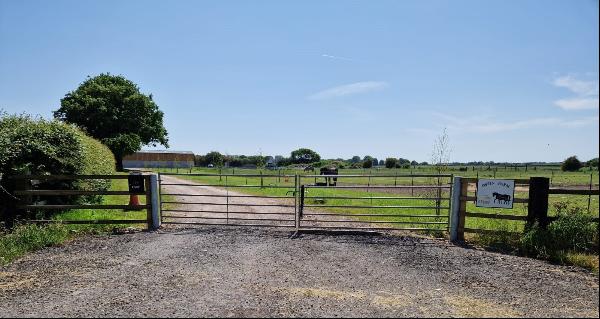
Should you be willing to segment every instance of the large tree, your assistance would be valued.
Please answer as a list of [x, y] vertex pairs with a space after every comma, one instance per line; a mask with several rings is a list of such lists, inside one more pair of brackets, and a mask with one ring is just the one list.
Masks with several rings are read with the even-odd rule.
[[356, 156], [354, 156], [348, 161], [351, 163], [359, 163], [361, 160], [360, 156], [354, 155]]
[[577, 171], [583, 167], [583, 164], [580, 162], [576, 156], [571, 156], [563, 161], [561, 166], [561, 170], [564, 171]]
[[151, 95], [142, 94], [136, 84], [122, 76], [115, 76], [107, 73], [93, 77], [89, 77], [75, 90], [66, 94], [61, 101], [61, 107], [54, 112], [54, 117], [69, 123], [75, 124], [81, 127], [90, 135], [96, 138], [109, 147], [114, 154], [117, 161], [117, 169], [122, 170], [122, 160], [124, 156], [140, 150], [143, 145], [154, 145], [161, 144], [168, 147], [168, 141], [167, 132], [163, 125], [163, 112], [159, 110]]
[[293, 163], [297, 164], [302, 163], [308, 163], [317, 162], [321, 159], [319, 154], [318, 154], [314, 151], [310, 149], [305, 148], [301, 148], [292, 152], [290, 157]]
[[217, 167], [222, 167], [224, 163], [224, 156], [220, 153], [216, 151], [208, 152], [205, 156], [205, 160], [208, 164], [212, 164]]
[[388, 168], [395, 168], [398, 163], [398, 159], [394, 158], [386, 158], [385, 163], [385, 167]]

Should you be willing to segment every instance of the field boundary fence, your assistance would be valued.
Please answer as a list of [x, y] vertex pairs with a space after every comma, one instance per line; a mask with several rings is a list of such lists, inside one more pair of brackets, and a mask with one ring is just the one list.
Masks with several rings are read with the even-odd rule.
[[[261, 174], [193, 174], [160, 173], [142, 175], [144, 205], [121, 205], [83, 204], [56, 200], [48, 202], [45, 198], [68, 198], [72, 196], [132, 196], [132, 190], [90, 190], [59, 187], [77, 181], [129, 179], [132, 175], [22, 175], [9, 177], [17, 200], [8, 201], [9, 208], [1, 218], [9, 228], [17, 221], [32, 223], [97, 224], [147, 224], [149, 229], [156, 229], [162, 224], [196, 224], [283, 227], [297, 230], [321, 229], [404, 230], [449, 232], [451, 241], [464, 240], [465, 233], [485, 234], [506, 232], [502, 230], [467, 227], [467, 220], [477, 219], [519, 222], [528, 227], [535, 224], [545, 227], [558, 217], [549, 215], [549, 195], [572, 195], [588, 197], [588, 211], [591, 196], [599, 196], [599, 189], [578, 189], [551, 187], [548, 177], [533, 177], [525, 179], [514, 179], [516, 187], [525, 189], [515, 196], [514, 203], [526, 204], [527, 214], [521, 215], [511, 212], [486, 213], [467, 209], [468, 203], [477, 200], [472, 194], [478, 178], [466, 178], [449, 174], [303, 175]], [[112, 219], [92, 218], [81, 220], [48, 218], [46, 211], [75, 210], [93, 211], [111, 209], [146, 210], [145, 219]], [[598, 222], [598, 217], [593, 217], [592, 222]]]
[[[480, 218], [493, 220], [514, 221], [519, 221], [523, 222], [526, 229], [536, 224], [544, 228], [559, 217], [555, 216], [549, 216], [549, 195], [573, 195], [588, 196], [588, 211], [589, 213], [591, 196], [595, 196], [599, 195], [599, 189], [584, 189], [550, 188], [550, 179], [545, 177], [533, 177], [526, 179], [514, 179], [516, 187], [523, 186], [529, 189], [526, 197], [514, 197], [514, 203], [524, 203], [527, 207], [527, 216], [496, 212], [498, 213], [485, 213], [468, 211], [467, 206], [467, 202], [476, 201], [476, 197], [468, 193], [473, 192], [469, 187], [470, 185], [477, 186], [478, 178], [472, 178], [454, 177], [454, 188], [450, 227], [450, 239], [453, 241], [463, 241], [465, 233], [488, 234], [508, 233], [504, 230], [473, 228], [466, 227], [467, 218]], [[598, 223], [599, 217], [594, 217], [589, 220]]]
[[[97, 190], [75, 189], [69, 186], [72, 182], [107, 181], [129, 179], [131, 175], [17, 175], [9, 177], [13, 189], [12, 200], [6, 202], [7, 208], [2, 218], [6, 227], [11, 228], [17, 223], [30, 223], [45, 224], [50, 223], [73, 224], [147, 224], [148, 229], [157, 229], [158, 208], [157, 203], [158, 199], [157, 174], [145, 174], [140, 176], [143, 184], [143, 192], [133, 192], [129, 190]], [[108, 219], [100, 218], [78, 219], [54, 219], [46, 217], [52, 215], [47, 212], [66, 211], [68, 210], [87, 210], [91, 211], [114, 210], [133, 211], [146, 210], [146, 215], [144, 219]], [[143, 196], [146, 204], [131, 204], [123, 205], [74, 202], [68, 199], [73, 196], [108, 196]], [[46, 198], [53, 198], [50, 204]]]

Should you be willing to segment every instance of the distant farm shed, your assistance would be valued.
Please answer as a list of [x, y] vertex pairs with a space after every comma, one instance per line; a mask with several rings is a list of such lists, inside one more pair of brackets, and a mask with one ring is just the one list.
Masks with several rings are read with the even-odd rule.
[[140, 151], [133, 154], [125, 156], [123, 159], [123, 167], [127, 168], [190, 168], [194, 166], [194, 156], [193, 152], [187, 151]]

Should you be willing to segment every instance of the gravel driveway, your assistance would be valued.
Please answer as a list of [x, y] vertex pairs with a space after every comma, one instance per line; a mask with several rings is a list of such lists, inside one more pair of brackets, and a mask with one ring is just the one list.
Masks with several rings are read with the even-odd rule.
[[598, 277], [577, 268], [551, 265], [541, 261], [452, 246], [441, 240], [381, 235], [318, 233], [302, 234], [299, 238], [289, 239], [290, 232], [268, 228], [204, 226], [192, 229], [177, 229], [81, 239], [64, 246], [43, 249], [0, 269], [0, 316], [12, 317], [57, 316], [198, 316], [241, 316], [245, 317], [318, 316], [354, 317], [479, 316], [587, 316], [598, 317]]

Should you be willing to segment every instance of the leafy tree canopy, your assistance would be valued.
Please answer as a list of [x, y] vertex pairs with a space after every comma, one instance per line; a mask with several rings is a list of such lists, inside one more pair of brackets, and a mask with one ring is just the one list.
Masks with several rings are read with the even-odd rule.
[[354, 155], [356, 156], [354, 156], [349, 160], [351, 164], [352, 163], [359, 163], [361, 160], [360, 156]]
[[54, 112], [54, 117], [68, 123], [72, 123], [81, 127], [91, 136], [98, 139], [112, 150], [117, 160], [117, 165], [121, 168], [123, 156], [136, 152], [144, 145], [154, 145], [161, 144], [168, 147], [168, 141], [167, 132], [163, 125], [163, 112], [159, 110], [151, 95], [143, 95], [136, 84], [122, 76], [116, 76], [106, 73], [93, 77], [89, 77], [75, 90], [66, 94], [61, 101], [61, 107]]
[[394, 158], [386, 158], [385, 163], [385, 167], [388, 168], [392, 168], [396, 167], [397, 163], [398, 163], [398, 159]]
[[321, 158], [319, 154], [312, 150], [305, 148], [301, 148], [299, 149], [291, 152], [291, 157], [290, 155], [291, 160], [294, 164], [298, 164], [311, 163], [320, 161]]
[[223, 166], [224, 161], [224, 157], [221, 153], [214, 151], [210, 152], [205, 155], [205, 160], [207, 164], [212, 164], [217, 167], [219, 167]]
[[561, 166], [561, 170], [564, 171], [577, 171], [582, 168], [583, 164], [580, 162], [576, 156], [571, 156], [564, 161]]

